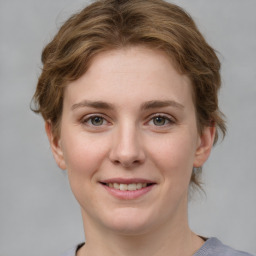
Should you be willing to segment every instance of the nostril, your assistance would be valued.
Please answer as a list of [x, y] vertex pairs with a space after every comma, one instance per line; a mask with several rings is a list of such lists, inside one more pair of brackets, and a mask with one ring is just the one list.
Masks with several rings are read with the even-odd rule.
[[120, 163], [120, 161], [116, 160], [112, 162], [116, 165], [119, 165]]
[[133, 166], [139, 165], [140, 161], [137, 161], [139, 160], [129, 162], [127, 161], [128, 162], [116, 160], [114, 161], [113, 162], [114, 165], [118, 165], [122, 166], [122, 167], [127, 169], [130, 168], [135, 167]]
[[145, 159], [145, 155], [143, 151], [139, 148], [135, 148], [134, 150], [129, 150], [128, 151], [126, 147], [125, 150], [121, 148], [113, 148], [110, 153], [109, 158], [114, 165], [119, 165], [124, 167], [125, 168], [131, 168], [131, 167], [139, 165], [143, 163]]

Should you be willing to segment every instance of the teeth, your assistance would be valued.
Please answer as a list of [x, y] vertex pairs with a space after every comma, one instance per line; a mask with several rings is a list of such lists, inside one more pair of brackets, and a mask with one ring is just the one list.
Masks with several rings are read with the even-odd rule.
[[133, 191], [138, 190], [142, 188], [145, 188], [147, 185], [147, 183], [135, 183], [127, 184], [111, 183], [107, 183], [106, 185], [111, 188], [113, 188], [123, 191]]
[[139, 189], [143, 188], [142, 187], [142, 183], [138, 183], [137, 185], [136, 183], [136, 188]]
[[128, 190], [128, 185], [126, 184], [120, 184], [120, 190], [124, 191], [127, 190]]
[[137, 185], [135, 184], [129, 184], [127, 187], [129, 191], [133, 191], [137, 189]]
[[116, 183], [114, 183], [113, 186], [115, 189], [120, 189], [120, 185]]

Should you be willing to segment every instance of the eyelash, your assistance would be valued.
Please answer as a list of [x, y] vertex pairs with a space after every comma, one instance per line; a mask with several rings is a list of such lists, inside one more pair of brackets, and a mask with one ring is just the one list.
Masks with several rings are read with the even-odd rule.
[[[99, 114], [94, 114], [96, 115], [91, 115], [87, 117], [87, 116], [81, 120], [82, 124], [87, 125], [93, 127], [102, 127], [100, 126], [107, 124], [105, 123], [109, 123], [105, 117], [103, 115]], [[100, 118], [103, 122], [103, 124], [97, 125], [95, 125], [92, 123], [93, 119], [97, 119], [95, 118]]]
[[[148, 122], [148, 123], [153, 122], [153, 126], [161, 129], [162, 128], [164, 127], [165, 129], [168, 125], [169, 126], [175, 123], [175, 122], [174, 118], [170, 118], [169, 116], [162, 114], [156, 114], [152, 116], [151, 116]], [[156, 125], [154, 122], [155, 119], [156, 121], [156, 118], [160, 118], [164, 119], [164, 124], [162, 125]]]
[[[175, 120], [166, 115], [160, 114], [154, 114], [154, 115], [149, 117], [149, 121], [146, 122], [146, 124], [151, 124], [149, 123], [153, 122], [153, 126], [161, 129], [163, 127], [169, 126], [175, 123]], [[82, 117], [81, 123], [93, 127], [100, 127], [110, 122], [102, 115], [100, 114], [96, 114], [83, 118]], [[163, 125], [156, 125], [154, 122], [155, 119], [156, 121], [156, 118], [162, 118], [164, 122]], [[98, 118], [102, 120], [102, 123], [98, 125], [96, 125], [91, 122], [97, 118]]]

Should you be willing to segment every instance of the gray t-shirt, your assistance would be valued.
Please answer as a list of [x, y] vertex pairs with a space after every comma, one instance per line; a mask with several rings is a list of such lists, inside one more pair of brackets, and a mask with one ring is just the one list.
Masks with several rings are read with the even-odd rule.
[[[223, 244], [216, 238], [209, 238], [203, 245], [193, 256], [254, 256], [250, 254], [245, 252], [235, 250], [230, 247]], [[78, 248], [78, 246], [75, 247], [60, 256], [76, 256], [76, 252]]]

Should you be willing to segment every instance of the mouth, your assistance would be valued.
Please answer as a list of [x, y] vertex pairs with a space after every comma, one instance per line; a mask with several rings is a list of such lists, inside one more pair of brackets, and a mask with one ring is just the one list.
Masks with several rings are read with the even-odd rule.
[[151, 180], [132, 178], [133, 179], [115, 178], [111, 178], [113, 179], [102, 180], [99, 182], [108, 193], [112, 196], [120, 200], [133, 200], [144, 197], [147, 194], [151, 192], [157, 183]]
[[106, 190], [109, 193], [116, 198], [124, 200], [131, 200], [139, 198], [147, 194], [158, 184], [154, 182], [149, 180], [143, 179], [128, 179], [118, 178], [114, 178], [112, 179], [104, 180], [99, 182]]
[[109, 182], [107, 183], [101, 182], [101, 184], [110, 188], [113, 188], [117, 190], [124, 191], [134, 191], [139, 190], [153, 185], [156, 183], [144, 183], [146, 182], [140, 183], [125, 183]]

